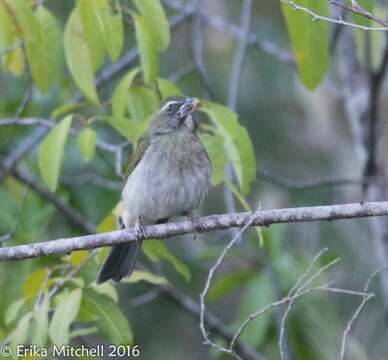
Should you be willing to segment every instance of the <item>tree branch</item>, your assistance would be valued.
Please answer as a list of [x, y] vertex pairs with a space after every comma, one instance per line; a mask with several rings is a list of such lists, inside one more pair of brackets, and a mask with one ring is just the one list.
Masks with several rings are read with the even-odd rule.
[[382, 202], [359, 203], [325, 206], [289, 208], [258, 211], [252, 219], [252, 213], [247, 212], [241, 213], [213, 215], [201, 218], [197, 220], [194, 229], [192, 221], [186, 221], [146, 226], [147, 237], [139, 236], [133, 228], [99, 234], [60, 239], [26, 245], [7, 247], [0, 249], [0, 261], [13, 260], [19, 260], [55, 254], [68, 253], [77, 250], [90, 249], [143, 239], [153, 238], [162, 239], [177, 235], [199, 232], [206, 232], [218, 229], [227, 229], [233, 227], [242, 227], [251, 222], [251, 226], [268, 226], [272, 224], [321, 221], [347, 219], [367, 217], [388, 216], [388, 201]]
[[32, 175], [27, 171], [16, 168], [12, 172], [13, 176], [17, 179], [23, 183], [28, 185], [37, 193], [44, 199], [53, 204], [59, 212], [63, 213], [70, 221], [76, 225], [83, 231], [87, 233], [95, 233], [95, 226], [91, 223], [84, 219], [81, 213], [77, 210], [69, 206], [57, 197], [46, 188]]
[[[384, 25], [380, 27], [374, 27], [359, 25], [359, 24], [343, 20], [342, 18], [337, 19], [325, 16], [323, 16], [313, 12], [313, 11], [306, 7], [301, 6], [290, 0], [280, 0], [281, 3], [286, 5], [290, 7], [296, 11], [299, 11], [308, 15], [312, 18], [312, 21], [323, 21], [336, 24], [347, 26], [349, 27], [366, 31], [388, 31], [388, 27]], [[361, 16], [366, 17], [365, 14], [357, 13]]]

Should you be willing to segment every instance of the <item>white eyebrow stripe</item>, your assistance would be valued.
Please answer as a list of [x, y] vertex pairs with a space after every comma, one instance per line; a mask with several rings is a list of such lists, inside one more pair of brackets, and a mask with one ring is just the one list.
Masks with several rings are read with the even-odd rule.
[[181, 102], [176, 100], [172, 100], [168, 102], [162, 107], [162, 110], [166, 110], [168, 106], [172, 105], [173, 104], [178, 104]]

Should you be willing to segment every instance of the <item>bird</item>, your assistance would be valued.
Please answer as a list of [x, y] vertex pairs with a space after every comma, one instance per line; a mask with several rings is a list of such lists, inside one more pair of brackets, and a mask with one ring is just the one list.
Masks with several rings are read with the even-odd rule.
[[[166, 223], [171, 217], [184, 215], [192, 218], [193, 211], [201, 206], [209, 191], [212, 166], [207, 152], [198, 135], [198, 120], [196, 112], [200, 104], [199, 100], [191, 97], [175, 96], [164, 100], [152, 118], [149, 127], [139, 139], [130, 158], [127, 176], [122, 192], [123, 211], [122, 222], [125, 228], [135, 226], [136, 233], [145, 235], [144, 225]], [[128, 276], [133, 272], [141, 245], [141, 239], [130, 242], [114, 245], [110, 251], [97, 277], [97, 283], [103, 283], [109, 280], [118, 282], [124, 277]]]

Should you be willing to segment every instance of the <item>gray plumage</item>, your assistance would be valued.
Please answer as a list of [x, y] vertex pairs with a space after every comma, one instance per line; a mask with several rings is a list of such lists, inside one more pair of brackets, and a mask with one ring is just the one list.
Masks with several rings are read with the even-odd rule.
[[[125, 227], [133, 226], [139, 218], [143, 224], [155, 223], [178, 215], [187, 214], [200, 206], [208, 193], [211, 173], [211, 165], [205, 149], [197, 134], [197, 121], [193, 114], [198, 105], [198, 101], [191, 98], [176, 97], [167, 99], [155, 115], [149, 128], [141, 138], [132, 156], [129, 173], [122, 194], [124, 208], [123, 219]], [[133, 271], [140, 246], [140, 241], [129, 244], [121, 244], [113, 247], [104, 264], [97, 281], [100, 283], [112, 279], [119, 281]]]

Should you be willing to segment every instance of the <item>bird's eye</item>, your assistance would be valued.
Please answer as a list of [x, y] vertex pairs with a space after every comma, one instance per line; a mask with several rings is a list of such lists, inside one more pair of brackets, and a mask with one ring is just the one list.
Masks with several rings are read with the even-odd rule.
[[169, 104], [167, 108], [167, 111], [170, 113], [176, 113], [174, 112], [178, 111], [179, 107], [180, 107], [179, 103], [174, 102], [174, 103]]

